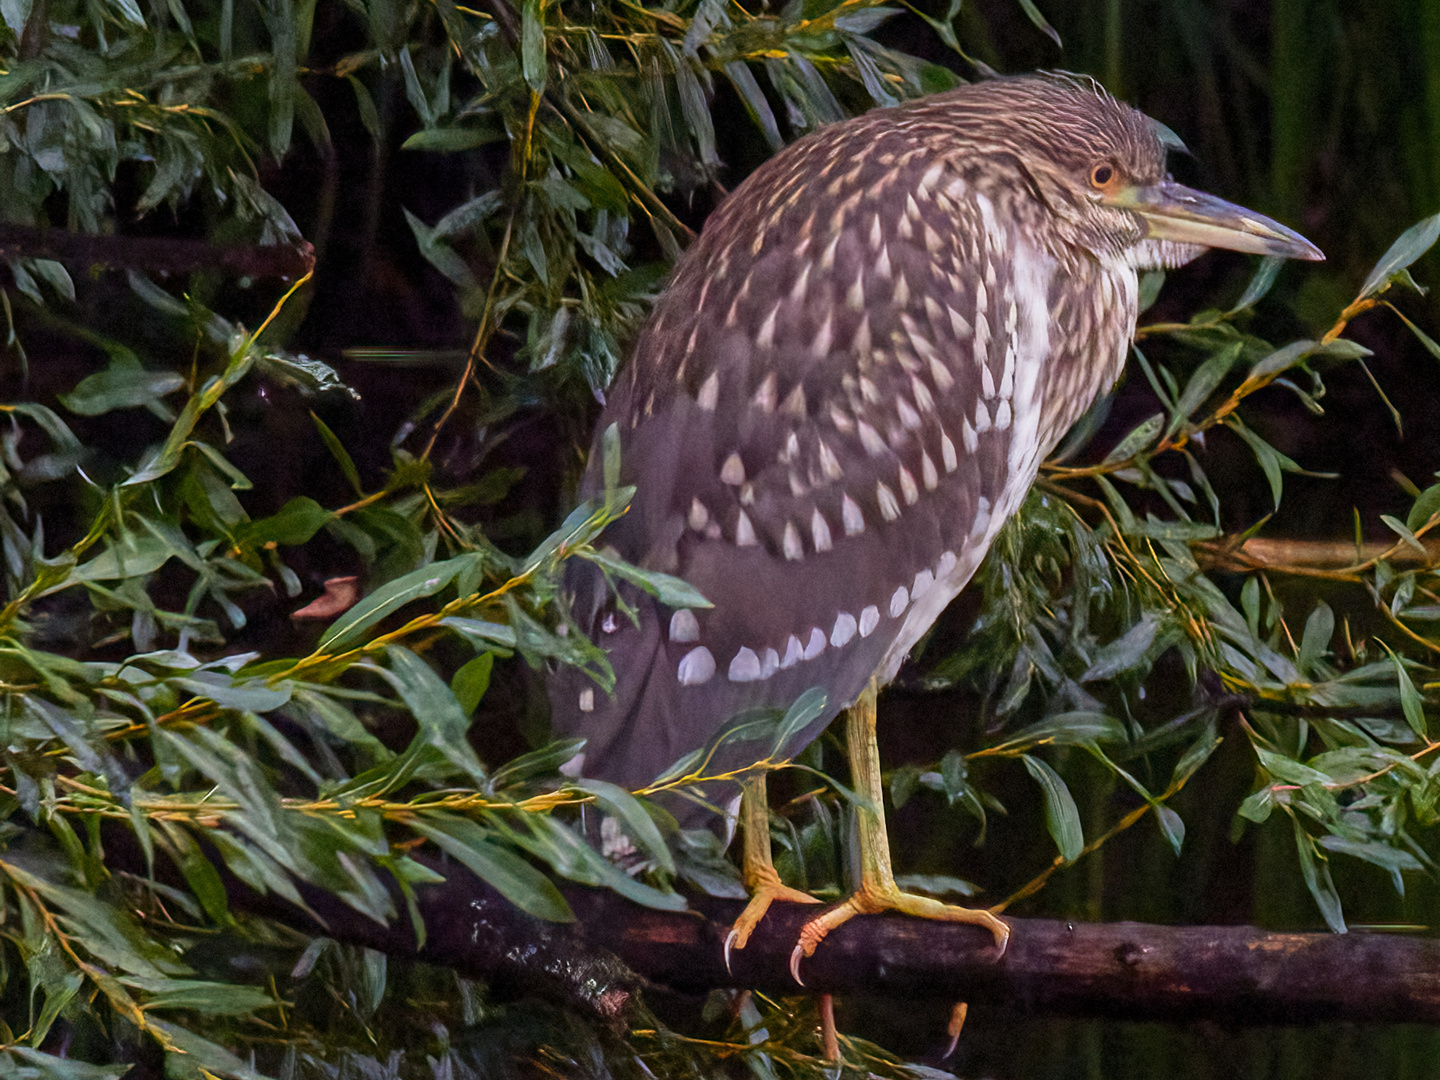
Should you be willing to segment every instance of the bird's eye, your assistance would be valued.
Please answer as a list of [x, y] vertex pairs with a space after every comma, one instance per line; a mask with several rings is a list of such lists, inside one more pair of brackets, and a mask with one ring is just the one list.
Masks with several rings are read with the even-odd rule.
[[1116, 176], [1117, 172], [1114, 166], [1108, 163], [1102, 163], [1093, 167], [1090, 174], [1090, 182], [1093, 187], [1101, 189], [1109, 187]]

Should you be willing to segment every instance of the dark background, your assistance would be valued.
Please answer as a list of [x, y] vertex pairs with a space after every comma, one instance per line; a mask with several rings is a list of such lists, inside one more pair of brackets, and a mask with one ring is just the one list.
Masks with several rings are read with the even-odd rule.
[[[1089, 74], [1181, 135], [1194, 155], [1171, 162], [1179, 179], [1278, 218], [1303, 232], [1328, 254], [1323, 266], [1289, 265], [1255, 317], [1271, 341], [1322, 333], [1396, 235], [1440, 206], [1440, 5], [1429, 1], [1055, 0], [1042, 5], [1064, 48], [1041, 33], [1013, 0], [970, 0], [960, 9], [959, 38], [971, 57], [1003, 73], [1055, 67]], [[507, 149], [446, 155], [396, 150], [416, 125], [394, 73], [374, 86], [387, 149], [375, 149], [342, 82], [317, 78], [309, 86], [331, 125], [331, 153], [298, 139], [283, 162], [263, 164], [262, 182], [289, 210], [319, 258], [313, 291], [286, 344], [335, 364], [360, 400], [323, 400], [316, 406], [371, 480], [389, 466], [392, 443], [424, 400], [454, 382], [473, 328], [449, 283], [422, 259], [402, 210], [428, 222], [497, 181]], [[1255, 784], [1255, 762], [1231, 714], [1223, 747], [1174, 804], [1188, 828], [1179, 860], [1148, 820], [1065, 872], [1013, 914], [1170, 923], [1252, 923], [1281, 930], [1324, 927], [1301, 881], [1288, 822], [1233, 830], [1235, 808]], [[1290, 477], [1266, 536], [1349, 539], [1355, 510], [1368, 534], [1384, 535], [1380, 514], [1405, 515], [1408, 484], [1426, 488], [1440, 464], [1440, 365], [1393, 316], [1377, 311], [1349, 331], [1372, 351], [1370, 378], [1354, 363], [1325, 369], [1325, 417], [1314, 417], [1285, 389], [1267, 389], [1249, 411], [1255, 428], [1301, 466], [1337, 478]], [[1440, 1037], [1428, 1029], [1325, 1027], [1253, 1030], [1048, 1020], [1005, 1014], [974, 1001], [959, 1057], [946, 1064], [964, 1075], [1016, 1077], [1440, 1077]], [[526, 552], [566, 511], [597, 405], [576, 379], [515, 385], [504, 377], [518, 342], [500, 336], [491, 351], [494, 366], [441, 439], [436, 461], [451, 477], [498, 465], [525, 467], [525, 479], [489, 514], [497, 544]], [[994, 787], [1009, 816], [993, 815], [986, 845], [973, 849], [974, 822], [922, 794], [891, 820], [897, 865], [918, 872], [961, 872], [1001, 895], [1039, 872], [1054, 855], [1032, 787], [1021, 777]], [[235, 397], [233, 458], [256, 483], [256, 517], [303, 490], [328, 506], [346, 502], [349, 489], [318, 443], [305, 410], [315, 404], [260, 379]], [[980, 721], [982, 702], [972, 693], [926, 694], [899, 688], [883, 700], [880, 742], [888, 763], [934, 759]], [[1332, 866], [1352, 924], [1432, 924], [1440, 894], [1431, 880], [1412, 880], [1403, 899], [1378, 869], [1337, 859]], [[926, 1056], [938, 1045], [949, 1003], [840, 1002], [840, 1025], [904, 1053]], [[1253, 269], [1248, 258], [1217, 252], [1172, 275], [1147, 320], [1184, 319], [1202, 307], [1233, 304]], [[1222, 431], [1205, 448], [1230, 532], [1244, 531], [1271, 511], [1269, 490], [1245, 448]], [[536, 731], [533, 679], [518, 661], [498, 678], [478, 740], [490, 761], [524, 748]], [[725, 86], [713, 104], [724, 161], [719, 187], [671, 202], [692, 227], [766, 152]], [[316, 632], [289, 622], [290, 604], [261, 596], [237, 644], [284, 654], [307, 650]], [[1135, 805], [1129, 793], [1088, 761], [1067, 768], [1089, 834]], [[98, 356], [38, 333], [28, 348], [47, 360], [23, 375], [29, 391], [42, 397], [71, 384]], [[918, 17], [902, 13], [876, 35], [891, 45], [973, 76]], [[362, 45], [347, 8], [321, 3], [311, 49], [316, 68]], [[298, 553], [293, 564], [312, 596], [327, 577], [364, 571], [350, 550], [321, 542]], [[1101, 454], [1154, 408], [1140, 377], [1128, 381], [1095, 444]], [[1318, 592], [1363, 633], [1372, 600], [1357, 586], [1329, 586]], [[1412, 293], [1396, 299], [1419, 326], [1440, 337], [1434, 301]], [[182, 215], [154, 215], [136, 230], [182, 236], [199, 224]], [[97, 310], [135, 304], [118, 281], [82, 297]], [[259, 290], [247, 315], [244, 297], [225, 296], [226, 311], [255, 324], [274, 300]], [[165, 427], [141, 415], [124, 439], [155, 439]], [[1440, 258], [1433, 254], [1412, 268], [1421, 284], [1440, 280]], [[1195, 693], [1177, 666], [1165, 711]], [[683, 1025], [695, 1003], [661, 999], [668, 1018]], [[363, 349], [403, 350], [405, 363], [364, 354]], [[958, 634], [973, 611], [962, 603], [949, 625]], [[1398, 430], [1379, 392], [1400, 412]]]

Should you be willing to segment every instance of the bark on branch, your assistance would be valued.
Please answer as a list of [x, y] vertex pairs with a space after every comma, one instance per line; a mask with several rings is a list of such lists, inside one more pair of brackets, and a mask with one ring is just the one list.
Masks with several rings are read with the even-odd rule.
[[[997, 960], [991, 934], [975, 927], [884, 915], [856, 918], [833, 933], [800, 967], [808, 992], [852, 992], [998, 1004], [1036, 1013], [1176, 1021], [1205, 1019], [1244, 1024], [1344, 1021], [1440, 1023], [1440, 939], [1381, 934], [1272, 933], [1249, 927], [1163, 926], [1138, 923], [1089, 924], [1037, 919], [1008, 919], [1013, 929], [1007, 953]], [[404, 915], [382, 927], [319, 889], [297, 882], [304, 909], [271, 894], [262, 897], [222, 869], [232, 906], [353, 944], [449, 967], [497, 986], [559, 999], [603, 1022], [623, 1024], [644, 981], [693, 992], [727, 987], [781, 994], [802, 993], [789, 974], [790, 955], [802, 924], [819, 908], [776, 902], [744, 951], [732, 952], [730, 970], [725, 966], [723, 943], [744, 902], [698, 897], [687, 912], [660, 912], [641, 907], [611, 892], [572, 886], [563, 890], [578, 918], [575, 924], [546, 923], [525, 914], [454, 862], [420, 856], [447, 881], [415, 890], [429, 939], [421, 949]], [[144, 875], [145, 863], [128, 830], [106, 830], [110, 867]], [[162, 859], [154, 868], [160, 879], [179, 877]], [[393, 889], [397, 911], [405, 911], [398, 889]]]
[[203, 270], [216, 270], [233, 277], [297, 279], [314, 269], [315, 259], [313, 247], [307, 240], [295, 244], [218, 246], [194, 239], [81, 234], [58, 228], [39, 228], [16, 225], [0, 225], [0, 259], [45, 258], [68, 264], [90, 267], [129, 269], [168, 274], [187, 274]]
[[[1200, 1018], [1250, 1024], [1331, 1021], [1440, 1022], [1440, 941], [1399, 935], [1364, 934], [1270, 933], [1249, 927], [1173, 927], [1134, 923], [1091, 924], [1015, 918], [1008, 951], [997, 963], [990, 934], [975, 927], [884, 915], [858, 918], [834, 932], [800, 968], [808, 989], [839, 993], [861, 990], [913, 997], [982, 1000], [1035, 1012], [1175, 1021]], [[732, 973], [723, 966], [723, 939], [742, 904], [708, 899], [695, 902], [704, 916], [644, 911], [612, 896], [595, 893], [570, 897], [592, 943], [610, 948], [633, 969], [656, 981], [695, 991], [722, 985], [777, 992], [796, 992], [787, 967], [800, 926], [815, 911], [777, 903], [744, 952], [732, 954]]]
[[1253, 537], [1237, 545], [1229, 540], [1198, 543], [1194, 547], [1197, 558], [1206, 569], [1240, 572], [1263, 570], [1318, 574], [1322, 576], [1350, 577], [1376, 560], [1386, 558], [1395, 564], [1432, 566], [1440, 564], [1440, 540], [1425, 538], [1419, 541], [1423, 551], [1408, 544], [1391, 544], [1368, 542], [1358, 546], [1354, 542], [1276, 539]]

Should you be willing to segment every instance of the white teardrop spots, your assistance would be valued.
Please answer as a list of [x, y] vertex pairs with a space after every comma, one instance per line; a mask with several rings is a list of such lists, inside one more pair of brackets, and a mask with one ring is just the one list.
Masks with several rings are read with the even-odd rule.
[[698, 641], [700, 633], [697, 617], [691, 609], [678, 609], [672, 615], [669, 627], [669, 640], [674, 643], [689, 643]]
[[714, 658], [709, 649], [704, 646], [700, 646], [686, 653], [678, 665], [677, 676], [679, 683], [683, 686], [702, 685], [715, 675], [716, 665]]
[[704, 530], [709, 521], [709, 513], [703, 503], [697, 498], [693, 498], [687, 519], [690, 528], [698, 532]]
[[968, 419], [962, 420], [962, 441], [968, 454], [974, 454], [978, 446], [978, 435]]
[[874, 605], [870, 605], [862, 610], [858, 624], [859, 632], [862, 638], [867, 637], [875, 630], [878, 625], [880, 617], [878, 607]]
[[782, 541], [783, 554], [788, 561], [799, 561], [803, 559], [804, 551], [800, 535], [793, 522], [787, 521], [784, 531]]
[[767, 349], [773, 346], [775, 325], [780, 305], [778, 301], [771, 309], [766, 318], [762, 323], [756, 337], [756, 344], [759, 348]]
[[811, 524], [812, 540], [816, 552], [826, 552], [832, 549], [832, 537], [827, 521], [817, 508], [813, 512]]
[[754, 651], [748, 647], [741, 647], [730, 662], [727, 675], [728, 679], [733, 682], [747, 682], [756, 681], [762, 678], [762, 667], [760, 659]]
[[900, 506], [893, 491], [882, 482], [877, 482], [876, 489], [877, 499], [882, 517], [886, 522], [896, 520], [900, 515]]
[[735, 538], [736, 545], [741, 547], [756, 546], [758, 542], [754, 529], [749, 517], [742, 509], [738, 516]]
[[830, 637], [830, 644], [838, 648], [844, 646], [856, 635], [858, 627], [855, 617], [847, 612], [840, 612], [837, 616]]
[[737, 486], [745, 482], [746, 474], [742, 459], [737, 451], [730, 454], [723, 464], [719, 474], [720, 481], [728, 485]]
[[863, 513], [859, 505], [847, 493], [842, 500], [842, 521], [847, 536], [854, 536], [863, 533], [865, 526]]
[[856, 426], [862, 445], [868, 454], [872, 457], [880, 457], [887, 453], [888, 448], [884, 440], [872, 425], [862, 420], [858, 420]]
[[905, 467], [901, 466], [898, 473], [899, 483], [902, 497], [906, 505], [913, 505], [918, 501], [919, 493], [913, 474]]
[[934, 584], [934, 575], [927, 569], [917, 573], [910, 590], [911, 600], [916, 602]]
[[915, 397], [918, 409], [923, 412], [934, 412], [934, 402], [927, 385], [916, 376], [912, 375], [911, 380], [912, 391]]
[[779, 664], [780, 670], [788, 670], [801, 660], [803, 653], [803, 647], [798, 637], [792, 634], [787, 640], [785, 653]]
[[900, 586], [893, 593], [889, 603], [889, 613], [892, 618], [898, 618], [909, 605], [909, 595], [907, 590], [904, 586]]
[[818, 359], [822, 359], [828, 356], [833, 342], [832, 316], [828, 312], [811, 345], [811, 354]]
[[808, 661], [816, 658], [823, 652], [827, 644], [824, 632], [818, 627], [812, 627], [808, 640], [802, 653], [802, 658]]
[[772, 372], [766, 376], [759, 386], [753, 399], [753, 404], [763, 413], [767, 415], [773, 412], [776, 404], [776, 375]]
[[580, 711], [587, 713], [594, 711], [594, 688], [587, 688], [579, 693], [578, 706]]
[[698, 406], [703, 410], [713, 412], [716, 408], [718, 401], [719, 385], [718, 372], [712, 372], [702, 384], [696, 398]]
[[921, 425], [921, 419], [917, 411], [905, 398], [897, 396], [895, 402], [897, 413], [903, 427], [910, 430], [918, 429]]

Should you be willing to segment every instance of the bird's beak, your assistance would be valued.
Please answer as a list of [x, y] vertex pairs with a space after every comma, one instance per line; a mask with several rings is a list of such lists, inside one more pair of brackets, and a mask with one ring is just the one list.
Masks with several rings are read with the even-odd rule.
[[1154, 185], [1125, 187], [1106, 201], [1130, 210], [1138, 216], [1148, 230], [1145, 238], [1262, 255], [1323, 262], [1325, 256], [1317, 247], [1300, 235], [1277, 222], [1237, 205], [1167, 179]]

